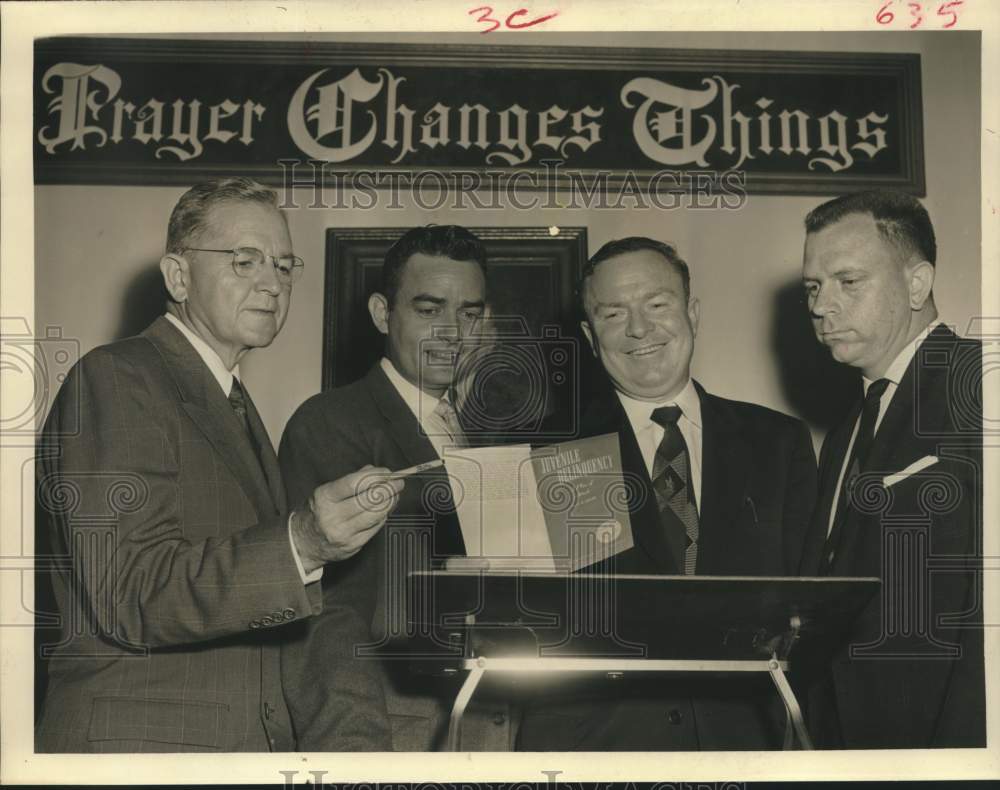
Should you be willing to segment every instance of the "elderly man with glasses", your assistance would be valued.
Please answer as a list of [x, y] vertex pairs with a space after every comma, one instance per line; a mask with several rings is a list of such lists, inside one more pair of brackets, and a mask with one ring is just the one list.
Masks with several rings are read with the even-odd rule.
[[[403, 484], [384, 478], [388, 470], [370, 467], [318, 485], [302, 508], [289, 512], [274, 449], [240, 376], [239, 363], [249, 349], [270, 345], [286, 319], [293, 283], [303, 272], [274, 192], [245, 178], [228, 178], [198, 185], [182, 195], [171, 216], [161, 270], [169, 297], [166, 312], [140, 335], [90, 351], [70, 372], [46, 422], [39, 444], [38, 553], [56, 558], [50, 580], [59, 634], [39, 640], [40, 656], [47, 659], [48, 682], [36, 728], [36, 750], [46, 752], [282, 751], [296, 748], [280, 676], [280, 650], [298, 622], [322, 610], [319, 580], [325, 563], [350, 558], [381, 528]], [[389, 731], [385, 712], [376, 708], [348, 712], [339, 732], [349, 744], [359, 731], [369, 740]]]

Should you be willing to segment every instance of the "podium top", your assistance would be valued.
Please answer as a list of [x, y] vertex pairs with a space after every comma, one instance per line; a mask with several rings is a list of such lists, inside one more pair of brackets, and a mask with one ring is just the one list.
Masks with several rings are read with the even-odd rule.
[[515, 632], [529, 632], [538, 646], [562, 646], [571, 652], [602, 653], [606, 645], [613, 644], [616, 654], [622, 644], [637, 645], [643, 657], [759, 657], [782, 646], [787, 650], [792, 632], [802, 640], [834, 638], [841, 636], [880, 588], [878, 578], [613, 575], [502, 570], [440, 570], [409, 573], [408, 620], [418, 627], [454, 629], [472, 623], [497, 643], [519, 641]]

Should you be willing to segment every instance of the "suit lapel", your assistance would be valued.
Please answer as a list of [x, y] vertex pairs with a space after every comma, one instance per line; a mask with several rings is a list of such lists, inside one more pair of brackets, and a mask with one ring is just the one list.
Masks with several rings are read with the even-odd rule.
[[[884, 470], [886, 474], [897, 471], [891, 457], [893, 452], [914, 443], [914, 437], [919, 435], [918, 412], [927, 404], [939, 402], [930, 393], [943, 390], [946, 385], [940, 380], [945, 374], [946, 366], [938, 365], [919, 367], [923, 351], [932, 347], [936, 356], [939, 351], [951, 362], [954, 349], [952, 342], [958, 338], [943, 325], [936, 328], [917, 349], [896, 390], [876, 433], [867, 466], [871, 470]], [[928, 414], [925, 407], [921, 423], [926, 431]]]
[[[380, 364], [376, 364], [365, 377], [365, 384], [373, 402], [384, 420], [381, 431], [374, 441], [390, 443], [396, 447], [397, 453], [387, 453], [377, 447], [375, 457], [401, 454], [408, 466], [419, 464], [438, 459], [438, 455], [413, 412], [385, 374]], [[421, 511], [429, 508], [434, 521], [433, 552], [435, 557], [463, 556], [467, 553], [452, 500], [450, 482], [445, 470], [439, 468], [417, 475], [408, 485], [422, 485], [418, 506]], [[438, 496], [437, 492], [448, 492], [444, 498]], [[435, 491], [435, 496], [427, 495], [430, 490]]]
[[753, 458], [750, 446], [742, 434], [740, 423], [721, 401], [710, 396], [696, 381], [695, 385], [700, 399], [702, 412], [702, 468], [701, 497], [699, 501], [699, 541], [696, 574], [710, 574], [717, 563], [717, 559], [732, 551], [737, 542], [734, 531], [738, 525], [738, 515], [748, 495], [749, 472]]
[[[183, 335], [164, 318], [159, 318], [143, 333], [156, 347], [179, 392], [183, 409], [223, 460], [260, 515], [268, 515], [275, 511], [275, 504], [266, 479], [241, 422], [230, 405], [227, 398], [201, 358]], [[261, 425], [262, 434], [261, 455], [274, 457], [274, 450]], [[259, 425], [260, 421], [253, 408], [254, 417]], [[276, 479], [280, 487], [280, 475]]]
[[410, 466], [438, 459], [437, 453], [421, 427], [417, 418], [384, 373], [380, 364], [376, 364], [366, 376], [365, 383], [373, 402], [385, 420], [383, 431], [384, 439], [393, 442]]

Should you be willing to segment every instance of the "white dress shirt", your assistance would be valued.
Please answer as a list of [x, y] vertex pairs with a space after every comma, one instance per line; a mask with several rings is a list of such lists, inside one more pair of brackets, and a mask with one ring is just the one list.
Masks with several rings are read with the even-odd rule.
[[658, 403], [636, 400], [620, 392], [617, 393], [638, 442], [648, 473], [652, 479], [655, 455], [666, 430], [651, 418], [652, 411], [662, 406], [675, 405], [681, 409], [681, 415], [677, 423], [688, 450], [690, 466], [690, 481], [695, 497], [695, 504], [700, 514], [703, 443], [703, 435], [700, 400], [691, 378], [675, 398]]
[[[903, 348], [891, 363], [882, 377], [889, 382], [879, 401], [879, 410], [874, 429], [876, 435], [884, 416], [901, 380], [920, 345], [943, 321], [936, 319], [912, 341]], [[859, 414], [852, 431], [852, 435], [847, 447], [835, 490], [837, 494], [833, 501], [828, 520], [828, 535], [832, 531], [841, 489], [847, 469], [847, 465], [857, 436], [861, 415]], [[867, 395], [868, 389], [875, 381], [862, 377], [864, 395]]]
[[441, 399], [429, 395], [401, 375], [387, 358], [383, 357], [380, 364], [388, 379], [416, 418], [422, 430], [432, 445], [439, 458], [443, 458], [445, 447], [453, 448], [457, 445], [452, 438], [444, 421], [434, 411]]
[[[181, 333], [189, 342], [209, 369], [213, 376], [217, 381], [227, 399], [231, 390], [234, 378], [239, 379], [239, 368], [237, 364], [231, 370], [227, 368], [217, 353], [199, 336], [168, 311], [165, 316]], [[303, 566], [291, 533], [291, 513], [288, 520], [288, 535], [293, 557], [300, 576], [304, 585], [319, 581], [323, 574], [323, 566], [307, 574]]]

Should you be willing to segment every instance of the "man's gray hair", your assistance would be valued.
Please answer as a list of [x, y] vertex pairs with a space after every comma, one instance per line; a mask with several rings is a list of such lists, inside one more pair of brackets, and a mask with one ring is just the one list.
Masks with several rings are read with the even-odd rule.
[[166, 248], [167, 253], [180, 254], [194, 238], [207, 228], [209, 211], [214, 206], [228, 202], [248, 202], [278, 208], [278, 197], [275, 191], [251, 179], [243, 177], [227, 177], [199, 183], [183, 194], [172, 211], [168, 225]]

